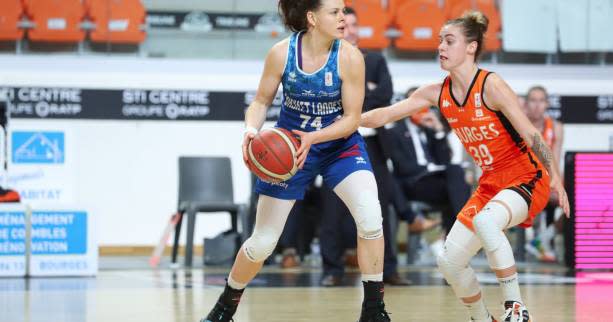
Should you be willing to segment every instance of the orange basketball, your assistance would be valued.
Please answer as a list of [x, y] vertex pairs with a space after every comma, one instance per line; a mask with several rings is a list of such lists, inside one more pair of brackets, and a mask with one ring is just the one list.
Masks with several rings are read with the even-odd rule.
[[279, 182], [288, 180], [297, 172], [298, 168], [295, 159], [296, 153], [300, 144], [297, 138], [290, 131], [280, 128], [270, 128], [260, 131], [250, 143], [248, 147], [248, 165], [251, 171], [262, 180], [269, 182]]

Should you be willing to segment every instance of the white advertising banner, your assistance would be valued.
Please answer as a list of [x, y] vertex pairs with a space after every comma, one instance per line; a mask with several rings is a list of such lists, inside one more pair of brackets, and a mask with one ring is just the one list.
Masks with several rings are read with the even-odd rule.
[[[21, 204], [0, 204], [0, 276], [87, 276], [96, 275], [98, 268], [98, 248], [93, 228], [93, 217], [77, 207], [46, 207], [30, 210]], [[26, 255], [29, 248], [29, 262]], [[29, 234], [27, 230], [29, 216]]]

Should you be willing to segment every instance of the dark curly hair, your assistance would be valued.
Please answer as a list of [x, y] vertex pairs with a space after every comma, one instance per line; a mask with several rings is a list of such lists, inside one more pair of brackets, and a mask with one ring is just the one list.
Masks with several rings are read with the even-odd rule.
[[308, 29], [307, 12], [310, 11], [314, 11], [320, 8], [322, 4], [320, 0], [279, 0], [278, 6], [279, 12], [283, 19], [285, 25], [291, 30], [295, 32]]

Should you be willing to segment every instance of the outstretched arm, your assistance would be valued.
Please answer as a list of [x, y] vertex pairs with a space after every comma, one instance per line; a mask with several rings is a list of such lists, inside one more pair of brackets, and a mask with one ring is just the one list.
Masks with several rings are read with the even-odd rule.
[[387, 107], [377, 108], [362, 114], [360, 125], [364, 127], [373, 128], [377, 128], [389, 123], [405, 118], [418, 111], [426, 107], [438, 105], [438, 97], [442, 84], [437, 84], [425, 85], [416, 90], [410, 97]]

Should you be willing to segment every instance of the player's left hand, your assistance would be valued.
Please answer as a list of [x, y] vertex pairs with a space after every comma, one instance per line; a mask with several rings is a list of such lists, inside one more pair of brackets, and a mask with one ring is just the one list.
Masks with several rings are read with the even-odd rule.
[[315, 138], [315, 132], [305, 132], [297, 130], [292, 130], [292, 132], [300, 137], [300, 146], [296, 154], [296, 160], [299, 169], [302, 169], [306, 160], [309, 151], [311, 146], [314, 142]]
[[570, 208], [567, 194], [563, 186], [561, 180], [560, 182], [559, 177], [555, 176], [557, 177], [552, 178], [551, 186], [552, 192], [556, 193], [558, 197], [558, 204], [563, 210], [567, 218], [570, 218]]

